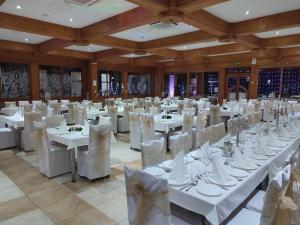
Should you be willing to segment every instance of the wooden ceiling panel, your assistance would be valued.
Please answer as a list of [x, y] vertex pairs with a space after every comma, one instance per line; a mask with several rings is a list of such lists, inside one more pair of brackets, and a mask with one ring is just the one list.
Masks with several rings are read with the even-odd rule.
[[295, 34], [297, 35], [292, 35], [277, 37], [265, 39], [262, 40], [262, 46], [264, 46], [266, 48], [274, 48], [287, 46], [296, 45], [300, 45], [300, 34]]
[[17, 42], [2, 40], [0, 40], [0, 49], [3, 50], [21, 51], [26, 52], [35, 52], [36, 50], [36, 46], [29, 44], [28, 44]]
[[113, 58], [117, 56], [125, 55], [126, 54], [130, 54], [134, 52], [131, 51], [116, 49], [111, 49], [107, 50], [101, 51], [94, 53], [94, 60], [98, 60], [97, 61], [101, 60], [105, 58]]
[[74, 42], [72, 41], [66, 40], [55, 38], [48, 41], [42, 43], [37, 46], [37, 48], [38, 52], [42, 53], [46, 53], [52, 51], [60, 49], [73, 45]]
[[109, 36], [104, 36], [106, 37], [99, 37], [88, 41], [92, 44], [101, 45], [109, 47], [116, 48], [124, 50], [134, 51], [138, 49], [139, 47], [139, 43], [132, 41], [127, 40]]
[[191, 0], [189, 1], [179, 1], [179, 3], [177, 3], [177, 9], [185, 13], [190, 13], [198, 10], [203, 9], [210, 6], [218, 4], [229, 1], [230, 0]]

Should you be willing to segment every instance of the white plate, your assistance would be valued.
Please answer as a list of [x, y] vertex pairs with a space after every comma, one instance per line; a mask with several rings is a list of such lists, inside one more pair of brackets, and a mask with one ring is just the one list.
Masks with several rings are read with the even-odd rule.
[[232, 177], [229, 178], [231, 179], [226, 182], [228, 183], [221, 183], [217, 181], [212, 177], [209, 175], [207, 178], [207, 179], [210, 183], [225, 187], [231, 187], [236, 185], [237, 184], [237, 180]]
[[284, 144], [276, 145], [278, 144], [271, 143], [267, 143], [267, 145], [271, 147], [275, 147], [279, 148], [286, 147], [286, 145]]
[[258, 153], [253, 151], [253, 154], [264, 155], [262, 156], [267, 156], [272, 157], [270, 156], [275, 156], [278, 155], [274, 152], [270, 151], [264, 154], [262, 153]]
[[184, 177], [184, 181], [179, 183], [175, 180], [171, 179], [170, 180], [168, 176], [168, 184], [172, 186], [181, 186], [186, 185], [191, 182], [190, 176], [186, 175]]
[[249, 154], [248, 156], [253, 159], [258, 160], [267, 160], [270, 159], [266, 156], [257, 154]]
[[248, 173], [247, 172], [243, 170], [237, 169], [227, 166], [225, 167], [228, 174], [236, 178], [244, 178], [248, 176]]
[[219, 187], [215, 185], [211, 184], [204, 183], [201, 183], [196, 187], [196, 191], [200, 194], [205, 195], [203, 196], [213, 197], [217, 197], [222, 195], [223, 193], [222, 189]]
[[242, 166], [238, 165], [233, 161], [231, 161], [230, 164], [232, 166], [235, 168], [241, 169], [244, 170], [253, 170], [257, 169], [257, 165], [253, 163], [252, 163], [249, 165], [244, 165]]
[[156, 167], [150, 167], [145, 169], [144, 170], [144, 171], [154, 176], [160, 176], [165, 174], [165, 171], [163, 169]]

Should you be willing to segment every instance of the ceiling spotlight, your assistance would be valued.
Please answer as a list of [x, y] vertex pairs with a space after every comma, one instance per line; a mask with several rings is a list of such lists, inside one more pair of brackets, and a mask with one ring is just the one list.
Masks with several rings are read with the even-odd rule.
[[69, 21], [72, 22], [73, 22], [73, 18], [70, 18]]
[[248, 10], [244, 12], [246, 13], [244, 14], [249, 15], [250, 13], [250, 11]]
[[17, 5], [16, 8], [20, 10], [21, 9], [22, 9], [21, 5]]
[[276, 35], [279, 35], [281, 33], [278, 31], [276, 31]]
[[27, 38], [25, 38], [25, 41], [28, 42], [30, 40]]
[[186, 49], [188, 47], [185, 46], [182, 48]]

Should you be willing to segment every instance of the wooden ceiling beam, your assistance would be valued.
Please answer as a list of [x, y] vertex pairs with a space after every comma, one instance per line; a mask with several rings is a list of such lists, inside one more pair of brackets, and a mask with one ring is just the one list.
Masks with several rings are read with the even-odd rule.
[[202, 42], [213, 41], [217, 40], [217, 37], [208, 33], [204, 31], [194, 31], [196, 32], [192, 32], [184, 34], [159, 39], [145, 42], [141, 43], [140, 47], [145, 50], [157, 50], [181, 45], [192, 44]]
[[135, 4], [140, 6], [141, 7], [153, 12], [159, 13], [163, 11], [168, 10], [169, 6], [169, 0], [126, 0], [128, 1]]
[[235, 43], [231, 44], [224, 45], [211, 47], [197, 49], [185, 51], [183, 51], [183, 54], [185, 59], [189, 59], [199, 57], [205, 56], [218, 54], [222, 54], [238, 52], [250, 50], [239, 44]]
[[229, 32], [230, 24], [223, 20], [203, 10], [199, 10], [192, 13], [187, 14], [184, 18], [184, 22], [207, 32], [213, 35], [220, 36], [226, 35], [230, 33]]
[[75, 43], [72, 41], [66, 40], [55, 38], [50, 40], [49, 40], [45, 42], [38, 44], [37, 47], [38, 52], [43, 53], [51, 52], [52, 51], [65, 48], [66, 47], [73, 45]]
[[253, 35], [249, 35], [245, 36], [241, 36], [237, 37], [236, 42], [244, 46], [244, 47], [253, 48], [260, 48], [261, 46], [261, 42], [259, 38]]
[[263, 32], [287, 28], [296, 27], [300, 25], [300, 10], [293, 10], [295, 11], [291, 11], [283, 13], [267, 16], [249, 20], [236, 23], [232, 25], [233, 32], [237, 35], [246, 35]]
[[102, 37], [140, 26], [157, 21], [158, 20], [158, 16], [148, 10], [143, 8], [139, 7], [117, 15], [96, 23], [83, 28], [80, 31], [80, 35], [81, 39], [86, 40], [94, 39], [98, 37]]
[[58, 50], [52, 51], [47, 54], [52, 55], [56, 55], [68, 57], [76, 58], [84, 60], [89, 60], [93, 59], [93, 54], [91, 53], [79, 51], [64, 49], [60, 49]]
[[230, 0], [192, 0], [188, 1], [179, 1], [177, 4], [177, 9], [180, 11], [184, 12], [185, 14], [193, 12], [198, 10], [203, 9], [207, 7], [222, 3], [229, 1]]
[[100, 37], [93, 39], [89, 40], [89, 41], [91, 44], [107, 46], [108, 47], [116, 48], [124, 50], [134, 51], [138, 49], [139, 49], [139, 43], [137, 42], [132, 41], [118, 38], [109, 36], [105, 36], [107, 37]]
[[262, 40], [262, 46], [266, 48], [274, 48], [287, 46], [296, 45], [300, 45], [300, 34], [294, 34], [296, 35], [292, 35], [277, 37], [264, 39], [260, 39]]
[[300, 47], [292, 47], [290, 48], [281, 48], [280, 51], [281, 55], [284, 56], [300, 55]]
[[24, 51], [22, 52], [35, 52], [37, 48], [34, 45], [30, 44], [23, 43], [11, 41], [4, 40], [0, 40], [0, 49], [3, 50]]
[[24, 17], [14, 15], [1, 12], [0, 13], [0, 28], [1, 28], [18, 31], [41, 35], [68, 40], [75, 40], [77, 37], [77, 33], [76, 29], [51, 23], [41, 21]]
[[151, 50], [147, 52], [150, 53], [154, 55], [161, 56], [169, 58], [180, 58], [182, 57], [180, 52], [174, 50], [168, 49], [161, 49], [157, 50]]
[[134, 52], [130, 51], [117, 49], [109, 49], [107, 50], [97, 52], [96, 51], [93, 55], [94, 60], [99, 61], [103, 59], [118, 57], [122, 55], [130, 54]]

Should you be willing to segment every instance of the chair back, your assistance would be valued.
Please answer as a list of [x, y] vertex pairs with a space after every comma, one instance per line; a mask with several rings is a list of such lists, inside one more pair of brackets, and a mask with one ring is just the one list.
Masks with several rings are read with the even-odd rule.
[[215, 124], [221, 123], [220, 108], [220, 106], [218, 105], [211, 105], [210, 110], [210, 126], [213, 125], [217, 125]]
[[49, 117], [46, 117], [46, 124], [47, 128], [54, 128], [59, 126], [63, 123], [64, 119], [64, 116], [62, 115], [53, 115]]
[[150, 114], [141, 114], [141, 118], [142, 136], [142, 141], [145, 142], [146, 142], [154, 140], [155, 136], [154, 123], [154, 116]]
[[46, 117], [47, 115], [48, 108], [46, 104], [39, 104], [35, 106], [35, 111], [37, 112], [41, 112], [43, 117]]
[[161, 139], [143, 143], [140, 145], [142, 146], [141, 151], [142, 164], [143, 168], [144, 169], [148, 167], [154, 166], [159, 164], [159, 163], [163, 162], [165, 158], [163, 150], [164, 142], [164, 138], [162, 137]]
[[170, 136], [169, 139], [169, 146], [171, 153], [172, 158], [174, 159], [178, 153], [182, 151], [183, 149], [186, 154], [190, 151], [190, 150], [188, 146], [188, 133], [186, 132], [181, 134]]
[[33, 110], [33, 105], [31, 104], [26, 104], [22, 106], [24, 108], [24, 112], [32, 112]]
[[213, 143], [215, 143], [219, 141], [224, 137], [225, 137], [226, 133], [225, 128], [225, 124], [223, 123], [219, 123], [219, 124], [211, 126], [211, 132], [213, 136]]
[[182, 101], [180, 101], [176, 104], [178, 104], [178, 114], [182, 115], [184, 107], [184, 102]]
[[16, 107], [16, 102], [12, 101], [5, 101], [5, 108], [14, 107]]
[[125, 181], [127, 200], [128, 215], [129, 225], [159, 225], [157, 224], [170, 225], [171, 223], [170, 208], [170, 204], [168, 194], [168, 181], [164, 179], [157, 178], [145, 172], [140, 170], [136, 170], [126, 167], [124, 168], [125, 176]]
[[185, 113], [183, 117], [182, 133], [186, 133], [187, 131], [188, 135], [188, 140], [186, 144], [187, 144], [187, 149], [191, 150], [192, 146], [192, 138], [193, 122], [193, 116], [194, 118], [193, 114], [187, 113]]
[[150, 108], [152, 105], [152, 101], [150, 100], [145, 100], [145, 111], [146, 113], [150, 113]]
[[18, 106], [21, 107], [25, 105], [28, 105], [29, 103], [29, 101], [18, 101]]
[[24, 130], [29, 132], [34, 130], [34, 124], [33, 126], [34, 121], [38, 122], [42, 122], [42, 116], [41, 112], [25, 112], [24, 115]]
[[142, 148], [141, 147], [141, 139], [142, 141], [141, 132], [141, 118], [140, 120], [141, 115], [138, 113], [131, 113], [130, 111], [129, 116], [129, 121], [130, 139], [130, 144], [131, 148], [138, 149]]
[[55, 115], [61, 115], [61, 104], [59, 103], [51, 103], [50, 105], [50, 109], [51, 107], [53, 109], [52, 114]]
[[115, 135], [117, 132], [117, 108], [113, 106], [108, 106], [107, 110], [107, 114], [111, 119], [112, 127], [112, 131]]
[[159, 111], [158, 107], [150, 107], [149, 109], [149, 113], [155, 115], [156, 114], [160, 114]]

